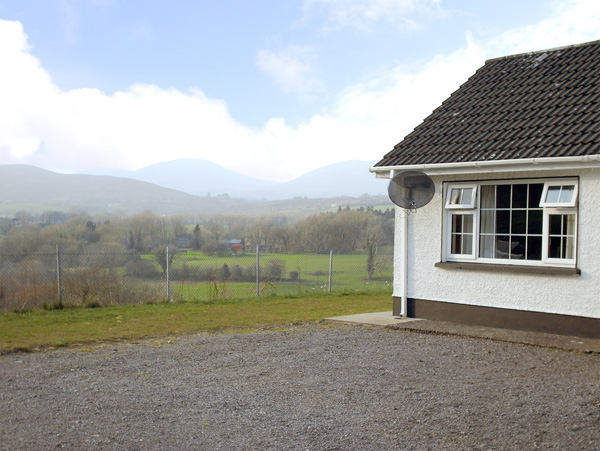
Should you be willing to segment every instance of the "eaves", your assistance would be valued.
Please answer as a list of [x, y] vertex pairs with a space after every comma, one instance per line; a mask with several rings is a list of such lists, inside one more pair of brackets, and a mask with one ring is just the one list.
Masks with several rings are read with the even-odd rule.
[[420, 171], [428, 175], [476, 174], [499, 172], [513, 172], [558, 170], [579, 169], [600, 168], [600, 154], [593, 155], [560, 157], [553, 157], [522, 159], [444, 163], [423, 164], [371, 167], [369, 171], [375, 173], [376, 178], [392, 178], [396, 173], [407, 170]]

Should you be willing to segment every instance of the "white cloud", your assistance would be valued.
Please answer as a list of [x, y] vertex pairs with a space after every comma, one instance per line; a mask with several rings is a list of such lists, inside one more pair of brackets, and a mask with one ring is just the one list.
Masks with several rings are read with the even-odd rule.
[[263, 50], [259, 51], [256, 58], [256, 63], [258, 67], [273, 78], [284, 92], [302, 94], [313, 94], [322, 89], [322, 83], [315, 74], [314, 64], [316, 59], [314, 51], [310, 47], [304, 46], [288, 46], [286, 49], [278, 52]]
[[324, 10], [328, 13], [327, 22], [327, 27], [335, 29], [350, 27], [361, 29], [369, 29], [377, 22], [382, 20], [400, 25], [409, 30], [419, 28], [419, 23], [412, 17], [417, 13], [425, 13], [430, 14], [438, 9], [442, 0], [304, 0], [304, 9], [309, 12], [318, 9]]
[[109, 95], [94, 89], [60, 90], [36, 58], [30, 54], [26, 36], [20, 23], [0, 20], [0, 93], [0, 163], [27, 163], [55, 170], [75, 171], [96, 167], [116, 167], [134, 169], [158, 162], [180, 158], [203, 158], [240, 172], [269, 179], [286, 180], [323, 165], [350, 159], [378, 159], [387, 152], [469, 77], [487, 58], [562, 45], [578, 43], [600, 38], [600, 9], [594, 0], [560, 2], [551, 17], [535, 25], [508, 31], [487, 42], [479, 42], [467, 35], [465, 45], [451, 54], [439, 55], [418, 67], [397, 67], [369, 81], [351, 86], [343, 91], [329, 110], [297, 126], [289, 126], [283, 118], [273, 118], [262, 128], [249, 127], [232, 118], [224, 101], [207, 98], [200, 90], [181, 91], [149, 85], [135, 85], [124, 91]]
[[534, 50], [541, 50], [580, 43], [588, 41], [600, 39], [600, 3], [596, 0], [565, 0], [553, 2], [554, 14], [541, 22], [518, 29], [509, 30], [488, 42], [487, 46], [494, 56], [528, 52]]

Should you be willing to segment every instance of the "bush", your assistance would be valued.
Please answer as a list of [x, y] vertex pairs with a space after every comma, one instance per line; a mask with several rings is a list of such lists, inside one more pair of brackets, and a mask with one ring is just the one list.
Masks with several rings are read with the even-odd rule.
[[264, 267], [264, 276], [267, 280], [272, 281], [280, 281], [285, 273], [285, 260], [278, 258], [273, 258], [268, 260]]
[[158, 269], [156, 263], [148, 260], [139, 259], [139, 260], [130, 261], [125, 267], [125, 275], [130, 277], [151, 278], [156, 278], [160, 277], [160, 272], [156, 270]]
[[219, 279], [222, 281], [227, 281], [231, 276], [231, 271], [228, 265], [225, 262], [221, 268], [219, 272]]
[[239, 265], [234, 265], [231, 269], [231, 279], [234, 281], [242, 281], [244, 280], [243, 271], [242, 267]]
[[249, 266], [244, 268], [244, 280], [249, 281], [255, 281], [256, 279], [256, 267], [253, 265]]

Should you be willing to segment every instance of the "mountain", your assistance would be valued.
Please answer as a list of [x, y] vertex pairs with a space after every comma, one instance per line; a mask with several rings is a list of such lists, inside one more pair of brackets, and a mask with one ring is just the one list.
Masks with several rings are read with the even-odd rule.
[[78, 208], [89, 212], [122, 210], [128, 213], [141, 211], [148, 209], [158, 213], [168, 213], [202, 208], [199, 197], [186, 193], [158, 186], [150, 183], [119, 177], [74, 174], [60, 174], [27, 165], [0, 165], [0, 205], [2, 211], [11, 211], [15, 209], [43, 208], [64, 211], [74, 208]]
[[358, 197], [364, 194], [375, 195], [385, 195], [387, 191], [387, 184], [382, 180], [376, 178], [369, 170], [376, 162], [370, 161], [350, 160], [325, 166], [312, 171], [290, 181], [281, 184], [274, 190], [269, 188], [260, 190], [254, 193], [255, 197], [263, 197], [267, 199], [288, 199], [296, 197], [321, 198], [328, 198], [341, 196]]
[[133, 179], [147, 182], [195, 195], [206, 196], [209, 192], [212, 195], [227, 194], [234, 197], [247, 197], [247, 193], [275, 186], [277, 182], [258, 179], [226, 169], [210, 161], [199, 159], [180, 159], [171, 161], [163, 162], [148, 166], [135, 171], [130, 171], [115, 169], [96, 169], [84, 172], [90, 175], [108, 175]]
[[232, 197], [251, 199], [280, 200], [298, 197], [317, 198], [344, 197], [357, 197], [364, 194], [375, 195], [386, 195], [387, 184], [367, 171], [376, 162], [353, 160], [337, 163], [314, 170], [293, 180], [281, 183], [258, 179], [226, 169], [209, 161], [197, 159], [180, 159], [155, 164], [135, 171], [127, 171], [115, 169], [97, 169], [85, 172], [85, 174], [118, 176], [143, 181], [197, 195], [216, 194], [227, 194]]
[[333, 198], [309, 198], [299, 196], [295, 199], [277, 200], [250, 200], [232, 197], [225, 195], [198, 196], [142, 181], [121, 177], [105, 175], [73, 174], [61, 174], [27, 165], [0, 165], [0, 215], [9, 216], [20, 210], [24, 210], [34, 213], [40, 213], [46, 210], [67, 211], [84, 211], [91, 214], [102, 213], [112, 213], [132, 215], [147, 209], [157, 214], [190, 214], [199, 217], [205, 217], [216, 214], [276, 215], [290, 217], [300, 217], [343, 206], [364, 207], [389, 203], [387, 196], [362, 196], [358, 198], [349, 196], [337, 196]]

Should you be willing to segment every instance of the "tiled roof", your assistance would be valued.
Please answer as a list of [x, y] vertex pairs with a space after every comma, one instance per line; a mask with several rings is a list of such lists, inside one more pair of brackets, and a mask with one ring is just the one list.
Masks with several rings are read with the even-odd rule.
[[600, 154], [600, 40], [580, 45], [488, 60], [476, 73], [378, 163], [375, 167], [464, 162], [592, 155]]

